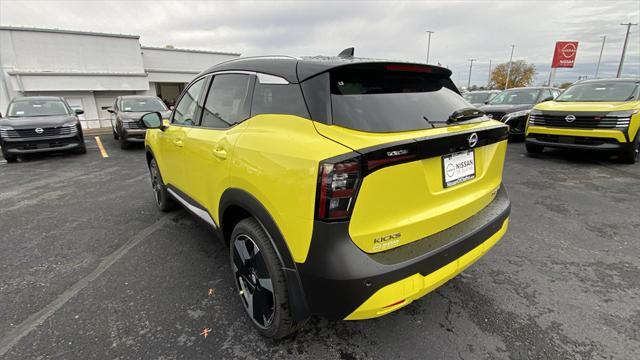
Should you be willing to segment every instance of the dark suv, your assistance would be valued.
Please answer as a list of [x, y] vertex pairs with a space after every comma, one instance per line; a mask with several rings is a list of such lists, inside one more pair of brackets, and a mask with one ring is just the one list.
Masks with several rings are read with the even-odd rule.
[[485, 105], [478, 108], [486, 113], [486, 115], [496, 120], [501, 121], [509, 126], [509, 132], [511, 136], [524, 137], [527, 118], [529, 113], [534, 106], [539, 103], [552, 100], [559, 95], [560, 91], [559, 89], [548, 87], [524, 87], [520, 88], [512, 88], [504, 91], [494, 97]]
[[74, 151], [80, 153], [86, 153], [86, 149], [81, 126], [77, 115], [84, 114], [83, 110], [73, 110], [63, 98], [55, 96], [33, 96], [13, 99], [10, 103], [5, 118], [0, 119], [0, 144], [2, 148], [2, 154], [7, 162], [16, 162], [19, 155], [57, 151]]
[[143, 142], [146, 134], [146, 129], [140, 125], [140, 117], [149, 112], [160, 112], [163, 118], [168, 119], [170, 112], [162, 100], [154, 96], [146, 96], [133, 95], [129, 96], [117, 96], [114, 106], [108, 110], [111, 114], [111, 121], [114, 139], [119, 140], [121, 148], [125, 149], [129, 148], [130, 142]]

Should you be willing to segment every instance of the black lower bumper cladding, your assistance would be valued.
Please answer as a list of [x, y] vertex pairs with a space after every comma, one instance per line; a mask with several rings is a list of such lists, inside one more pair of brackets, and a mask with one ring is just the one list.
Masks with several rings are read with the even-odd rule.
[[10, 141], [3, 141], [1, 145], [4, 151], [9, 154], [17, 154], [15, 155], [25, 154], [47, 152], [71, 150], [79, 147], [83, 144], [83, 140], [77, 136], [72, 137], [65, 137], [41, 139], [13, 139]]
[[380, 253], [372, 254], [365, 253], [354, 244], [348, 233], [349, 222], [328, 223], [315, 221], [310, 249], [305, 263], [298, 263], [297, 266], [308, 306], [311, 313], [334, 319], [342, 319], [346, 317], [377, 291], [385, 286], [417, 273], [426, 276], [465, 254], [489, 238], [501, 229], [510, 212], [510, 202], [505, 188], [501, 186], [495, 198], [489, 205], [472, 217], [444, 231], [406, 245]]
[[621, 151], [629, 150], [633, 145], [633, 143], [620, 143], [616, 139], [589, 137], [571, 136], [565, 136], [541, 134], [531, 134], [526, 137], [526, 142], [535, 145], [548, 147], [585, 150]]

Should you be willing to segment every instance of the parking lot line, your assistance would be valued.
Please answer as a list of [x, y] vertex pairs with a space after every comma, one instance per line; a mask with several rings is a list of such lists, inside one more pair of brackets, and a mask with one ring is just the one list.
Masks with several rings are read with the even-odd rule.
[[95, 140], [102, 156], [103, 158], [107, 158], [109, 157], [101, 141], [99, 136], [95, 136]]
[[[27, 335], [51, 316], [65, 304], [97, 278], [105, 271], [137, 245], [172, 219], [180, 215], [165, 215], [132, 237], [123, 245], [115, 251], [103, 259], [101, 263], [89, 274], [70, 287], [49, 304], [39, 311], [29, 317], [0, 339], [0, 357], [7, 353], [18, 341]], [[100, 144], [98, 137], [96, 137], [98, 144]]]

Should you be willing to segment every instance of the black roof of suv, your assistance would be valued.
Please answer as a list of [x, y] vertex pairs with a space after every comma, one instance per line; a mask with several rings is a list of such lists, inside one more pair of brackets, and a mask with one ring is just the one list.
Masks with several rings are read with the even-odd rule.
[[294, 57], [286, 56], [260, 56], [235, 59], [215, 65], [201, 73], [203, 74], [221, 71], [243, 71], [260, 72], [281, 77], [292, 83], [297, 83], [334, 68], [346, 65], [361, 64], [392, 64], [396, 63], [408, 66], [414, 65], [423, 68], [430, 68], [432, 72], [449, 77], [452, 73], [449, 69], [437, 66], [418, 63], [399, 61], [388, 61], [376, 59], [352, 57], [327, 56]]

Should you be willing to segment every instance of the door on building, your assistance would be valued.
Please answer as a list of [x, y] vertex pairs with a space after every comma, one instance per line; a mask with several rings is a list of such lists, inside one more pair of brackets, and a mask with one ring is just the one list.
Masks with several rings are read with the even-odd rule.
[[177, 100], [184, 89], [186, 84], [184, 83], [156, 83], [156, 92], [158, 97], [164, 101], [167, 106], [174, 106]]

